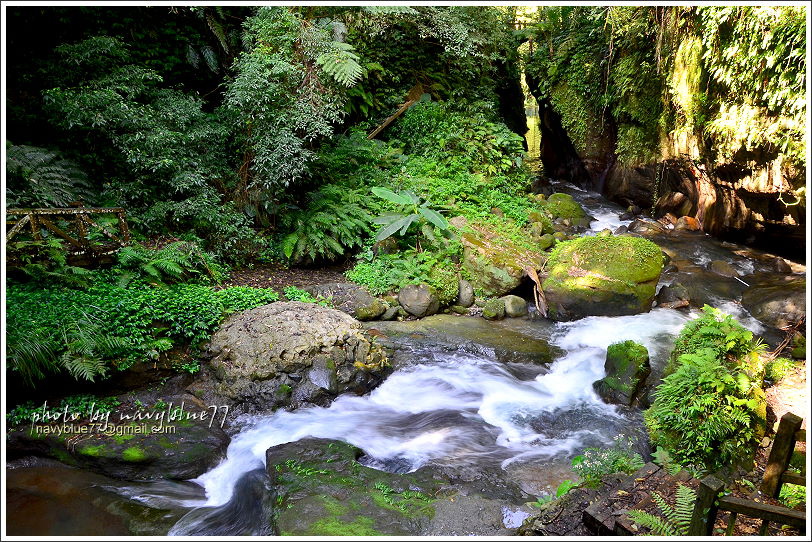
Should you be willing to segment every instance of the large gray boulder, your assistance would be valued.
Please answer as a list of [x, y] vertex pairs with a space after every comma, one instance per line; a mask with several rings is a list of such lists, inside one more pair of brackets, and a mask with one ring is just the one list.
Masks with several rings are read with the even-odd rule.
[[366, 392], [380, 382], [389, 364], [383, 349], [369, 338], [359, 322], [341, 311], [310, 303], [286, 302], [262, 306], [230, 316], [213, 336], [206, 350], [214, 376], [214, 390], [217, 395], [227, 398], [249, 411], [290, 405], [295, 407], [307, 404], [327, 405], [337, 394], [347, 391]]
[[424, 283], [417, 285], [408, 285], [402, 288], [398, 294], [398, 300], [402, 307], [410, 314], [419, 318], [438, 313], [440, 305], [439, 299], [431, 287]]
[[370, 294], [364, 287], [351, 283], [339, 283], [335, 282], [306, 287], [303, 289], [316, 297], [320, 296], [331, 300], [335, 308], [350, 315], [357, 320], [365, 321], [377, 319], [384, 313], [387, 307], [384, 303]]

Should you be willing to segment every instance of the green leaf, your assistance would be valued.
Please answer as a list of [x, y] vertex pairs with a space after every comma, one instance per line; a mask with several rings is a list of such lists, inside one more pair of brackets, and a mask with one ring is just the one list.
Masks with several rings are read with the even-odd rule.
[[371, 190], [373, 194], [381, 198], [396, 204], [403, 205], [407, 205], [411, 204], [411, 200], [408, 196], [396, 193], [389, 190], [385, 188], [379, 187], [372, 187]]
[[376, 235], [376, 241], [381, 241], [389, 237], [405, 225], [406, 229], [411, 223], [411, 218], [415, 215], [410, 215], [409, 217], [405, 217], [392, 223], [378, 231]]
[[405, 215], [401, 213], [387, 213], [372, 219], [373, 224], [381, 224], [379, 225], [389, 224], [396, 220], [402, 219]]
[[436, 227], [442, 230], [448, 229], [449, 225], [446, 219], [436, 211], [430, 208], [420, 207], [418, 209], [421, 215], [422, 215], [430, 222]]

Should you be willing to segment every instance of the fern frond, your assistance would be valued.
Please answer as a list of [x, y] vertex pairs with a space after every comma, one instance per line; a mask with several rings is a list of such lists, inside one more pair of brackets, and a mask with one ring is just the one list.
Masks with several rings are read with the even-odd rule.
[[647, 528], [651, 530], [651, 534], [657, 536], [676, 536], [680, 535], [675, 526], [663, 519], [647, 512], [638, 510], [632, 510], [627, 513], [627, 516], [639, 525]]

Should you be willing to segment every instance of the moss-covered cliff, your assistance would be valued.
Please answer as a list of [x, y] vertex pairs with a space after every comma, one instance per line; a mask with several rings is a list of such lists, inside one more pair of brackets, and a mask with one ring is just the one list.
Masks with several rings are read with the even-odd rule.
[[782, 241], [784, 252], [803, 251], [806, 151], [805, 115], [806, 29], [804, 8], [797, 6], [769, 7], [614, 7], [546, 7], [538, 11], [534, 52], [526, 60], [527, 79], [549, 129], [542, 135], [541, 156], [548, 175], [568, 179], [603, 192], [617, 201], [653, 208], [656, 214], [691, 215], [699, 219], [706, 232], [756, 243]]

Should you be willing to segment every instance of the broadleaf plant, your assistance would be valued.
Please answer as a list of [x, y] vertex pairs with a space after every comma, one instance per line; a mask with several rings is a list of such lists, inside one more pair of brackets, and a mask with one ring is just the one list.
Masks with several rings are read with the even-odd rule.
[[434, 236], [430, 225], [444, 233], [449, 233], [449, 223], [436, 209], [432, 208], [432, 203], [427, 200], [421, 202], [421, 198], [409, 191], [394, 192], [388, 189], [380, 187], [372, 187], [371, 190], [376, 196], [400, 207], [400, 212], [387, 212], [373, 219], [372, 223], [384, 226], [376, 233], [376, 241], [381, 241], [390, 237], [397, 232], [402, 237], [406, 235], [412, 224], [420, 224], [417, 247], [419, 251], [419, 236], [422, 235], [432, 240]]

